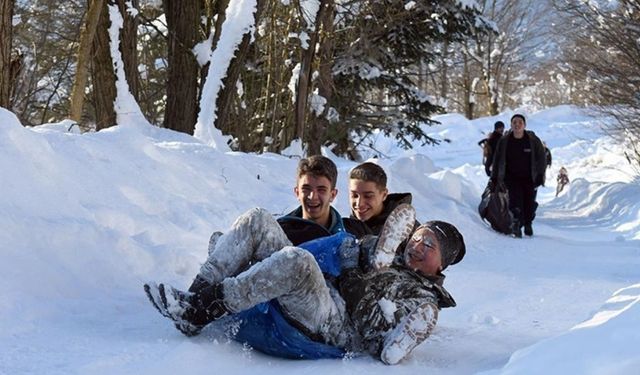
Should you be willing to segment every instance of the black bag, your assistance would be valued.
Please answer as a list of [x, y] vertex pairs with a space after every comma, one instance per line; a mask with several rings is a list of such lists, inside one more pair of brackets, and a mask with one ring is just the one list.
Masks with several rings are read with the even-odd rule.
[[502, 183], [498, 183], [494, 185], [490, 180], [482, 195], [482, 199], [478, 207], [478, 210], [481, 218], [489, 223], [493, 229], [501, 233], [508, 234], [512, 233], [513, 216], [509, 209], [509, 201], [508, 192], [505, 185]]

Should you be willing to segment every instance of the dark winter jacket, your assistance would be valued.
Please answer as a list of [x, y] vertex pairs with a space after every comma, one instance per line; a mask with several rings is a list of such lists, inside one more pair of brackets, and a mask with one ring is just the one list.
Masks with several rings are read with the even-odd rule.
[[326, 228], [321, 225], [309, 220], [302, 218], [302, 208], [299, 207], [288, 214], [277, 219], [278, 222], [287, 236], [294, 246], [318, 238], [328, 236], [345, 231], [343, 220], [339, 213], [332, 207], [330, 208], [331, 216], [331, 224], [329, 228]]
[[[366, 221], [361, 221], [352, 213], [349, 218], [343, 218], [344, 226], [346, 231], [352, 234], [357, 238], [361, 238], [367, 235], [379, 235], [380, 232], [388, 216], [397, 206], [404, 203], [411, 204], [412, 200], [412, 196], [411, 193], [393, 193], [388, 194], [383, 204], [383, 209], [381, 213]], [[414, 227], [418, 227], [420, 224], [417, 220]]]
[[434, 277], [427, 277], [420, 275], [405, 267], [398, 259], [390, 268], [366, 273], [359, 268], [344, 272], [340, 279], [340, 293], [346, 302], [347, 310], [359, 335], [365, 350], [374, 355], [379, 355], [384, 341], [385, 334], [396, 326], [408, 314], [420, 305], [426, 302], [431, 302], [440, 309], [455, 306], [455, 301], [442, 285], [444, 276]]
[[486, 140], [485, 144], [483, 144], [484, 154], [485, 160], [484, 158], [485, 171], [489, 177], [491, 172], [491, 167], [493, 163], [493, 159], [498, 142], [503, 134], [496, 131], [492, 131], [489, 135]]
[[546, 164], [547, 168], [550, 168], [552, 164], [552, 156], [551, 152], [549, 148], [545, 146], [545, 148]]
[[[508, 132], [499, 140], [494, 157], [491, 179], [497, 182], [503, 182], [506, 180], [511, 180], [524, 177], [531, 179], [535, 187], [543, 185], [545, 181], [546, 161], [546, 157], [544, 147], [540, 139], [536, 136], [534, 132], [526, 130], [522, 140], [516, 140], [513, 136], [512, 132]], [[523, 158], [529, 158], [530, 170], [526, 176], [515, 176], [513, 172], [509, 172], [507, 166], [507, 159], [515, 163]], [[523, 143], [522, 151], [515, 151], [508, 147], [511, 142]], [[509, 152], [516, 152], [509, 156]]]

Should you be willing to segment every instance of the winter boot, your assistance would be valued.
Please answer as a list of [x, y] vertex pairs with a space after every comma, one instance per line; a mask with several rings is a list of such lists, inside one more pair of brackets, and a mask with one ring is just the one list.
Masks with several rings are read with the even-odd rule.
[[221, 319], [222, 317], [227, 316], [230, 312], [224, 303], [223, 287], [222, 283], [215, 283], [217, 284], [212, 284], [206, 287], [195, 294], [195, 299], [198, 301], [199, 311], [201, 315], [193, 316], [194, 319], [204, 321], [206, 325], [210, 322]]
[[524, 225], [524, 234], [527, 236], [533, 236], [532, 224], [530, 223]]
[[437, 307], [433, 303], [427, 302], [418, 307], [408, 315], [391, 331], [386, 335], [380, 357], [381, 361], [388, 365], [392, 365], [396, 364], [406, 357], [412, 350], [425, 340], [430, 335], [436, 324], [438, 313]]
[[208, 281], [199, 274], [198, 273], [194, 279], [191, 285], [188, 290], [188, 291], [192, 293], [196, 293], [211, 285], [209, 281]]
[[[194, 336], [199, 334], [204, 325], [200, 325], [194, 324], [183, 318], [186, 311], [192, 307], [188, 300], [189, 295], [182, 293], [171, 294], [171, 298], [167, 298], [165, 289], [163, 284], [157, 285], [153, 283], [143, 285], [145, 292], [149, 300], [156, 309], [164, 316], [174, 321], [177, 329], [187, 336]], [[171, 287], [171, 291], [179, 292]]]
[[400, 204], [389, 214], [381, 231], [372, 257], [374, 269], [379, 269], [387, 267], [391, 264], [396, 254], [396, 250], [405, 240], [409, 238], [413, 230], [416, 215], [415, 210], [410, 204]]
[[[196, 276], [188, 290], [188, 291], [192, 293], [196, 293], [200, 291], [206, 287], [211, 285], [210, 281], [208, 280], [200, 274], [196, 275]], [[217, 231], [212, 233], [209, 240], [208, 249], [208, 255], [210, 258], [212, 254], [219, 239], [224, 233]]]
[[195, 336], [209, 323], [222, 317], [228, 314], [228, 310], [224, 306], [222, 299], [222, 288], [221, 284], [210, 285], [204, 288], [197, 293], [182, 292], [170, 286], [167, 288], [162, 284], [157, 285], [154, 283], [144, 285], [145, 292], [152, 305], [164, 316], [174, 321], [177, 329], [187, 336]]
[[511, 233], [514, 237], [518, 238], [522, 238], [522, 231], [520, 221], [516, 218], [514, 218], [511, 225]]
[[210, 237], [208, 247], [208, 255], [211, 256], [211, 255], [214, 250], [219, 238], [223, 235], [223, 233], [218, 231], [215, 232], [214, 231]]

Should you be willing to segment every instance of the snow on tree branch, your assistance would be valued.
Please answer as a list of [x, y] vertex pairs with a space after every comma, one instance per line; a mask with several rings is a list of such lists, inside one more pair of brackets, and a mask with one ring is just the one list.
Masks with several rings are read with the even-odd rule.
[[124, 70], [124, 64], [120, 50], [119, 51], [120, 31], [123, 26], [123, 19], [121, 14], [117, 5], [109, 5], [109, 14], [111, 25], [108, 30], [110, 39], [110, 48], [116, 80], [116, 98], [114, 104], [114, 108], [116, 115], [116, 122], [120, 125], [133, 125], [137, 126], [150, 125], [144, 116], [138, 104], [129, 89]]
[[226, 11], [226, 18], [223, 24], [220, 39], [215, 50], [211, 52], [209, 69], [203, 89], [197, 123], [195, 127], [194, 136], [209, 145], [221, 151], [228, 151], [227, 137], [223, 136], [220, 130], [215, 127], [216, 117], [216, 99], [223, 85], [222, 81], [227, 74], [227, 70], [233, 57], [245, 34], [255, 30], [254, 19], [253, 15], [256, 11], [257, 4], [256, 0], [231, 0]]

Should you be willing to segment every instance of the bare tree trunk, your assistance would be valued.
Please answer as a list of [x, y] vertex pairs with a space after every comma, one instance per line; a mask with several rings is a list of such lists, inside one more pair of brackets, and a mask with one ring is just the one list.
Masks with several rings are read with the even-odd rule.
[[[116, 82], [110, 48], [110, 38], [108, 32], [110, 25], [110, 17], [108, 7], [108, 2], [104, 2], [93, 44], [93, 66], [92, 73], [93, 91], [96, 113], [96, 131], [116, 124], [116, 114], [114, 108], [114, 102], [117, 96], [115, 84]], [[119, 10], [124, 20], [123, 29], [120, 35], [120, 48], [124, 66], [127, 83], [132, 94], [137, 101], [138, 97], [136, 96], [138, 84], [136, 40], [137, 32], [137, 21], [126, 11], [127, 7], [124, 0], [117, 0]], [[137, 6], [137, 0], [133, 0], [132, 6]]]
[[[219, 40], [222, 29], [222, 26], [226, 18], [226, 10], [230, 0], [200, 0], [200, 4], [203, 15], [206, 17], [207, 23], [202, 27], [205, 37], [209, 37], [209, 33], [213, 30], [213, 35], [211, 49], [215, 49]], [[198, 90], [198, 104], [201, 100], [200, 94], [201, 95], [205, 83], [209, 68], [209, 63], [202, 66], [199, 73], [200, 79]]]
[[332, 36], [335, 10], [333, 2], [329, 1], [325, 6], [327, 9], [323, 12], [319, 12], [317, 22], [318, 27], [323, 37], [319, 41], [320, 45], [319, 52], [319, 67], [318, 90], [320, 96], [326, 99], [326, 104], [321, 116], [315, 114], [310, 122], [310, 130], [311, 136], [308, 143], [308, 151], [309, 155], [319, 155], [321, 152], [321, 147], [326, 138], [329, 121], [327, 118], [333, 94], [334, 83], [332, 74], [333, 58], [333, 47]]
[[139, 77], [138, 70], [137, 47], [137, 40], [138, 18], [131, 15], [127, 10], [128, 8], [127, 3], [130, 3], [131, 7], [138, 9], [139, 0], [117, 0], [118, 7], [123, 18], [123, 28], [121, 33], [120, 48], [124, 64], [125, 74], [130, 92], [137, 101], [139, 98]]
[[295, 137], [303, 141], [305, 133], [306, 111], [310, 81], [311, 68], [314, 52], [316, 39], [315, 41], [312, 36], [310, 46], [303, 53], [301, 61], [301, 66], [298, 78], [295, 105], [295, 116], [294, 120], [295, 126]]
[[88, 74], [88, 64], [90, 60], [91, 48], [97, 26], [103, 6], [105, 0], [91, 0], [86, 16], [86, 19], [80, 35], [80, 39], [77, 57], [76, 72], [75, 78], [72, 89], [70, 101], [70, 118], [76, 122], [80, 122], [82, 116], [82, 112], [84, 101], [84, 95]]
[[[232, 105], [237, 93], [236, 83], [240, 75], [243, 70], [250, 47], [252, 38], [250, 33], [246, 33], [243, 37], [242, 41], [235, 53], [234, 57], [230, 63], [227, 73], [223, 81], [223, 86], [216, 100], [216, 110], [217, 114], [216, 127], [225, 133], [229, 134], [234, 126], [242, 126], [242, 124], [234, 124], [231, 122], [232, 116]], [[258, 0], [256, 5], [255, 24], [259, 24], [260, 17], [266, 1], [264, 0]], [[234, 132], [239, 135], [241, 144], [245, 143], [246, 139], [249, 135], [249, 131]], [[216, 34], [219, 38], [218, 28]]]
[[441, 100], [445, 102], [447, 101], [448, 91], [448, 65], [447, 60], [449, 56], [449, 40], [445, 38], [445, 42], [443, 44], [443, 53], [441, 70], [440, 95]]
[[11, 60], [12, 38], [12, 23], [14, 4], [15, 0], [0, 0], [0, 9], [1, 13], [0, 22], [0, 107], [10, 108], [11, 96]]
[[470, 120], [474, 118], [474, 114], [475, 100], [473, 97], [474, 94], [472, 90], [472, 86], [470, 74], [469, 60], [465, 52], [463, 55], [463, 91], [464, 101], [465, 117]]
[[114, 72], [110, 49], [110, 38], [108, 33], [108, 29], [110, 24], [110, 19], [107, 2], [104, 2], [98, 25], [93, 43], [93, 57], [92, 72], [93, 94], [95, 106], [95, 111], [96, 131], [112, 126], [116, 124], [116, 114], [114, 108], [114, 102], [116, 98], [116, 86], [115, 88], [116, 77]]
[[198, 112], [198, 84], [197, 79], [199, 71], [199, 67], [192, 50], [197, 41], [200, 22], [200, 2], [191, 0], [163, 0], [163, 5], [167, 21], [168, 31], [168, 67], [167, 100], [165, 112], [164, 127], [189, 134], [193, 134]]
[[[242, 124], [233, 124], [232, 120], [232, 105], [237, 93], [236, 83], [243, 69], [250, 46], [251, 38], [251, 34], [245, 34], [227, 70], [227, 74], [222, 81], [223, 85], [216, 100], [216, 127], [220, 129], [223, 133], [229, 134], [233, 128]], [[248, 132], [241, 132], [236, 134], [241, 138], [246, 137]]]
[[324, 14], [332, 9], [330, 5], [333, 0], [320, 0], [319, 8], [315, 20], [315, 30], [311, 35], [308, 48], [303, 51], [297, 86], [295, 110], [295, 119], [296, 137], [303, 141], [305, 140], [305, 134], [307, 107], [310, 92], [312, 88], [311, 79], [313, 62], [315, 55], [316, 46], [319, 40], [320, 20], [324, 19]]
[[490, 114], [494, 116], [498, 114], [499, 114], [499, 104], [497, 99], [498, 97], [497, 87], [496, 86], [495, 90], [490, 91], [491, 98], [490, 109]]

